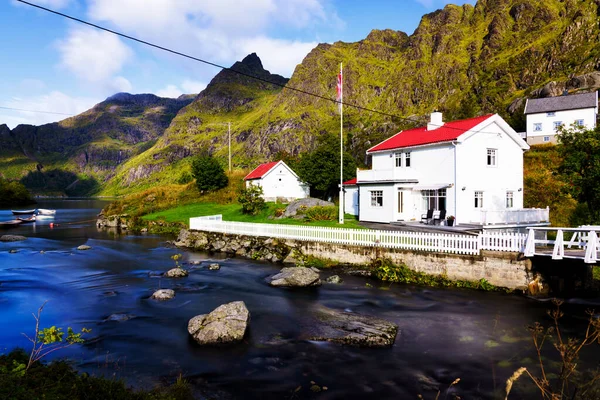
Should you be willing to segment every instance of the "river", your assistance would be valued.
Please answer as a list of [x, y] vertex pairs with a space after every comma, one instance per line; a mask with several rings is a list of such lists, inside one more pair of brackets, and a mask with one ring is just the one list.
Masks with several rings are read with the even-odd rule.
[[[449, 390], [465, 399], [502, 398], [506, 379], [520, 366], [532, 367], [535, 354], [526, 326], [536, 321], [549, 325], [550, 321], [546, 313], [552, 304], [517, 295], [456, 289], [437, 289], [384, 283], [361, 277], [343, 276], [344, 283], [303, 290], [272, 288], [265, 283], [264, 278], [277, 272], [281, 266], [248, 260], [179, 250], [168, 246], [165, 236], [117, 235], [95, 229], [95, 216], [106, 203], [94, 200], [40, 201], [39, 207], [58, 209], [55, 217], [1, 232], [29, 236], [27, 241], [0, 244], [0, 352], [30, 345], [21, 333], [32, 334], [35, 324], [32, 314], [47, 300], [42, 316], [42, 325], [93, 329], [86, 344], [72, 347], [53, 356], [71, 358], [79, 370], [124, 379], [134, 387], [148, 387], [158, 383], [170, 383], [181, 374], [201, 393], [223, 398], [378, 398], [409, 399], [421, 394], [427, 399], [434, 399], [439, 387], [443, 394], [456, 377], [461, 381]], [[335, 344], [311, 342], [297, 339], [312, 311], [317, 305], [376, 316], [397, 323], [400, 331], [393, 348], [379, 349], [345, 347]], [[190, 317], [209, 312], [221, 304], [243, 299], [251, 313], [250, 331], [242, 344], [221, 348], [201, 348], [189, 339], [186, 327]], [[222, 266], [219, 271], [196, 268], [185, 279], [163, 279], [159, 274], [174, 266], [170, 256], [183, 253], [183, 262], [217, 260]], [[580, 330], [585, 324], [583, 309], [597, 304], [572, 299], [565, 307], [571, 317], [566, 321], [573, 330]], [[165, 302], [150, 301], [149, 297], [157, 288], [174, 288], [177, 294], [173, 300]], [[529, 398], [531, 386], [523, 378], [516, 386], [513, 398]], [[106, 320], [112, 314], [126, 314], [130, 319], [121, 322]], [[12, 219], [10, 210], [0, 210], [0, 220]], [[82, 243], [93, 248], [86, 251], [75, 250]], [[326, 391], [311, 392], [312, 382]]]

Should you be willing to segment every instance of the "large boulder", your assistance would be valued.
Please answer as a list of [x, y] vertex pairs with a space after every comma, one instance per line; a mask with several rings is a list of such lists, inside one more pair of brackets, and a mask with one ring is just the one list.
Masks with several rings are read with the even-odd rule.
[[81, 245], [77, 247], [77, 250], [83, 251], [92, 249], [92, 247], [88, 245]]
[[398, 326], [394, 323], [379, 318], [347, 312], [341, 312], [327, 308], [321, 307], [316, 311], [315, 315], [316, 321], [312, 324], [308, 334], [303, 335], [305, 339], [309, 340], [334, 342], [347, 345], [365, 347], [388, 347], [393, 345], [398, 331]]
[[299, 213], [302, 214], [302, 210], [317, 206], [334, 206], [334, 203], [318, 199], [312, 198], [305, 198], [303, 199], [299, 199], [294, 201], [287, 206], [285, 211], [282, 216], [282, 218], [291, 217], [297, 217]]
[[169, 300], [174, 298], [175, 294], [174, 290], [170, 289], [159, 289], [152, 294], [151, 298], [156, 300], [163, 301]]
[[245, 334], [249, 320], [250, 314], [243, 301], [237, 301], [231, 303], [225, 304], [218, 307], [209, 314], [199, 315], [191, 319], [188, 324], [188, 331], [195, 341], [202, 345], [213, 345], [233, 343], [241, 341]]
[[317, 286], [321, 285], [320, 275], [311, 268], [301, 267], [287, 267], [282, 269], [279, 273], [268, 278], [268, 281], [271, 286], [280, 287], [300, 287]]
[[17, 235], [2, 235], [0, 238], [0, 242], [11, 242], [22, 241], [27, 239], [28, 238], [23, 236]]

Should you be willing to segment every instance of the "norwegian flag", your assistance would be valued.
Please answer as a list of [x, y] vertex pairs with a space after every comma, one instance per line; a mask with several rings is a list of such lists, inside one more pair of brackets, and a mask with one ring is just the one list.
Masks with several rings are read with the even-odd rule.
[[343, 89], [342, 70], [340, 65], [340, 72], [337, 77], [337, 95], [336, 99], [338, 102], [338, 109], [341, 113], [342, 106], [341, 101], [342, 103], [343, 97]]

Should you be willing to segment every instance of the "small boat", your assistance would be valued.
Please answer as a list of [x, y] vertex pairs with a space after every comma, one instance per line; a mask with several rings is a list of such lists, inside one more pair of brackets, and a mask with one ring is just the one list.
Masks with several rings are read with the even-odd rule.
[[37, 209], [37, 214], [40, 215], [54, 215], [56, 214], [56, 210], [44, 209]]
[[17, 220], [21, 221], [23, 223], [31, 223], [36, 221], [36, 217], [37, 216], [33, 215], [32, 216], [28, 218], [24, 218], [18, 217]]
[[8, 221], [0, 222], [0, 229], [15, 227], [21, 224], [23, 222], [19, 220], [10, 220], [12, 221]]
[[30, 210], [11, 210], [13, 215], [27, 215], [34, 214], [36, 210], [34, 209]]

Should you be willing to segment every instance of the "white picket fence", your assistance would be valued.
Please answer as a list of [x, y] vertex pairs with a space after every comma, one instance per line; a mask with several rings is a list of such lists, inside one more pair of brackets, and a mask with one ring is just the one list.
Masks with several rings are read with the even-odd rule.
[[332, 243], [361, 246], [376, 247], [445, 253], [477, 255], [482, 250], [511, 251], [523, 251], [527, 234], [495, 233], [486, 232], [477, 236], [462, 234], [392, 231], [337, 228], [292, 225], [251, 223], [224, 221], [220, 216], [190, 218], [190, 229], [203, 231], [242, 235]]

